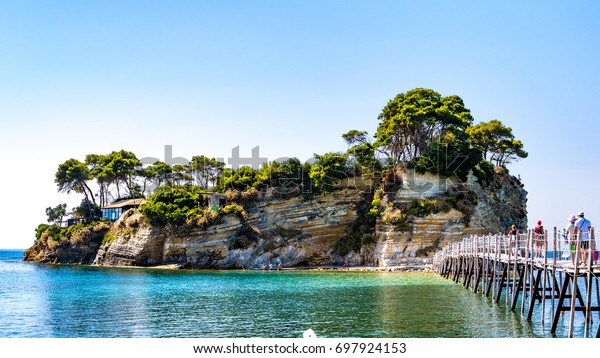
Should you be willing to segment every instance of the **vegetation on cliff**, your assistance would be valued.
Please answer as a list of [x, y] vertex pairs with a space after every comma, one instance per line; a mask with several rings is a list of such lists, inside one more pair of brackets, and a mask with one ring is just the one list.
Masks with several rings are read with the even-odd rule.
[[[84, 195], [81, 205], [73, 210], [74, 215], [89, 221], [100, 217], [100, 208], [124, 198], [147, 198], [146, 203], [138, 210], [154, 225], [196, 228], [205, 228], [221, 221], [223, 215], [236, 214], [244, 223], [249, 209], [269, 194], [270, 198], [283, 199], [294, 197], [307, 198], [336, 191], [336, 182], [347, 178], [367, 176], [373, 180], [372, 189], [356, 207], [357, 219], [333, 247], [334, 252], [344, 255], [374, 241], [376, 220], [395, 225], [400, 230], [410, 230], [411, 218], [425, 216], [431, 213], [459, 209], [468, 220], [477, 199], [464, 187], [449, 187], [444, 196], [432, 199], [419, 198], [404, 204], [397, 204], [387, 196], [403, 186], [399, 173], [409, 170], [455, 178], [463, 183], [471, 172], [484, 187], [493, 183], [496, 167], [503, 168], [512, 161], [528, 157], [520, 140], [515, 139], [511, 129], [495, 119], [477, 124], [461, 98], [455, 95], [443, 96], [431, 89], [417, 88], [397, 95], [385, 105], [379, 115], [376, 133], [371, 138], [366, 131], [354, 129], [341, 135], [348, 145], [347, 151], [315, 154], [313, 160], [303, 163], [296, 158], [265, 163], [258, 170], [250, 167], [226, 168], [224, 162], [202, 155], [195, 156], [186, 164], [169, 165], [160, 161], [144, 166], [134, 153], [124, 150], [103, 154], [88, 154], [83, 162], [72, 158], [59, 165], [54, 179], [60, 192], [75, 192]], [[87, 226], [59, 227], [67, 208], [61, 204], [47, 209], [48, 221], [54, 225], [41, 224], [36, 231], [37, 239], [60, 241], [73, 236], [74, 232], [87, 230]], [[244, 227], [243, 240], [232, 242], [232, 247], [243, 247], [256, 239], [251, 227]], [[211, 204], [211, 195], [220, 193], [227, 203], [216, 207]]]

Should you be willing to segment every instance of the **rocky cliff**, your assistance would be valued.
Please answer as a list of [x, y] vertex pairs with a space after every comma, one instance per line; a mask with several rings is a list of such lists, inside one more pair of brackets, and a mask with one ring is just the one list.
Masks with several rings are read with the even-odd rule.
[[479, 184], [476, 177], [470, 175], [466, 183], [455, 182], [447, 178], [442, 178], [430, 175], [416, 175], [412, 173], [403, 173], [402, 178], [404, 185], [398, 191], [386, 193], [387, 199], [399, 207], [417, 199], [459, 198], [456, 207], [444, 212], [436, 212], [424, 216], [412, 218], [408, 229], [398, 229], [397, 225], [386, 223], [381, 217], [377, 219], [376, 232], [376, 243], [373, 255], [376, 266], [417, 265], [430, 263], [432, 254], [453, 241], [460, 240], [464, 235], [473, 234], [506, 233], [512, 224], [525, 229], [527, 225], [526, 197], [527, 193], [518, 179], [502, 171], [495, 174], [492, 183], [485, 187]]
[[[491, 184], [483, 188], [473, 176], [465, 183], [455, 183], [446, 178], [409, 173], [402, 173], [398, 184], [382, 192], [382, 198], [387, 208], [402, 214], [403, 222], [386, 220], [381, 214], [374, 220], [364, 221], [365, 211], [371, 204], [375, 191], [371, 181], [342, 180], [333, 193], [306, 198], [301, 196], [285, 199], [279, 199], [267, 193], [261, 200], [246, 209], [246, 218], [226, 214], [219, 223], [203, 229], [151, 225], [143, 215], [131, 210], [110, 227], [78, 236], [77, 240], [64, 238], [55, 243], [50, 236], [41, 237], [32, 248], [26, 251], [25, 258], [30, 261], [60, 263], [89, 263], [106, 266], [141, 266], [172, 265], [183, 268], [260, 268], [281, 263], [286, 267], [315, 266], [327, 266], [348, 261], [353, 265], [377, 266], [422, 265], [430, 262], [432, 253], [445, 244], [471, 233], [503, 232], [513, 223], [522, 228], [526, 226], [526, 192], [517, 179], [505, 173], [498, 173]], [[422, 204], [428, 199], [434, 199], [444, 203], [442, 212], [410, 214], [409, 205]], [[359, 239], [345, 246], [339, 243]], [[98, 238], [101, 233], [103, 237], [102, 243]], [[365, 226], [364, 222], [373, 223]]]

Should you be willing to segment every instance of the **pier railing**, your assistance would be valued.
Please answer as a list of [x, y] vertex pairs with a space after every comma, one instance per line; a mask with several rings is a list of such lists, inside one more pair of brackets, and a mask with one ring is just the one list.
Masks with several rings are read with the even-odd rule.
[[[593, 229], [588, 233], [579, 233], [571, 237], [555, 228], [551, 233], [537, 234], [532, 230], [516, 235], [497, 234], [493, 235], [471, 235], [440, 250], [434, 257], [434, 268], [439, 274], [488, 297], [492, 296], [496, 303], [505, 302], [512, 310], [516, 310], [520, 302], [520, 312], [527, 315], [527, 320], [531, 322], [536, 304], [541, 305], [541, 324], [544, 324], [548, 312], [552, 323], [550, 333], [555, 334], [560, 318], [565, 319], [568, 312], [569, 326], [567, 336], [573, 337], [575, 314], [583, 314], [584, 337], [590, 336], [593, 322], [592, 315], [596, 311], [600, 322], [600, 289], [598, 278], [599, 271], [597, 250], [600, 246]], [[600, 325], [593, 336], [600, 337]]]

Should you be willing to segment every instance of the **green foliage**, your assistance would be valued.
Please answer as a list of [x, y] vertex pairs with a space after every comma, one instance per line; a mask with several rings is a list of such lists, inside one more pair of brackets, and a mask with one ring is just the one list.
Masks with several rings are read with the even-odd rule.
[[190, 173], [203, 188], [208, 188], [209, 184], [215, 185], [224, 169], [225, 163], [217, 160], [214, 158], [209, 158], [201, 155], [199, 156], [194, 156], [189, 164]]
[[487, 161], [482, 161], [473, 168], [473, 175], [477, 177], [479, 182], [483, 187], [487, 187], [492, 183], [494, 176], [494, 165]]
[[189, 168], [181, 164], [176, 164], [172, 166], [172, 185], [179, 186], [187, 184], [191, 184], [193, 178], [192, 176], [187, 174], [189, 170]]
[[390, 164], [394, 165], [413, 161], [423, 154], [431, 141], [436, 140], [442, 142], [442, 138], [448, 133], [458, 133], [464, 130], [473, 120], [469, 110], [465, 107], [461, 98], [457, 96], [442, 97], [439, 93], [429, 89], [418, 88], [407, 92], [399, 94], [384, 107], [379, 117], [380, 122], [375, 136], [376, 140], [375, 147], [379, 148], [389, 159]]
[[256, 188], [252, 187], [244, 191], [240, 194], [240, 200], [242, 204], [243, 205], [247, 207], [254, 204], [256, 202], [260, 199], [260, 193]]
[[[86, 164], [89, 168], [91, 176], [96, 179], [99, 186], [100, 205], [106, 205], [109, 201], [109, 190], [112, 185], [115, 188], [117, 193], [116, 197], [138, 197], [142, 194], [139, 185], [134, 181], [141, 172], [137, 169], [141, 167], [141, 163], [134, 153], [124, 150], [119, 151], [114, 151], [107, 155], [90, 154], [86, 156]], [[125, 192], [121, 194], [121, 188], [126, 188]]]
[[348, 155], [340, 153], [327, 153], [323, 155], [319, 155], [315, 154], [316, 161], [312, 166], [309, 173], [309, 177], [312, 181], [313, 187], [322, 192], [331, 192], [333, 188], [333, 184], [337, 179], [346, 178], [350, 176], [348, 165]]
[[220, 192], [226, 192], [229, 190], [246, 191], [252, 188], [259, 190], [263, 190], [269, 187], [275, 188], [276, 193], [304, 192], [306, 188], [310, 188], [310, 183], [309, 172], [311, 167], [310, 164], [304, 165], [296, 158], [292, 158], [281, 162], [276, 161], [264, 164], [258, 171], [249, 167], [242, 167], [237, 170], [227, 168], [223, 170], [220, 180], [216, 190]]
[[51, 225], [45, 224], [39, 224], [36, 229], [35, 232], [36, 241], [40, 239], [42, 235], [50, 226]]
[[369, 203], [373, 201], [373, 197], [368, 194], [364, 196], [362, 201], [357, 204], [357, 218], [353, 221], [344, 234], [332, 247], [334, 253], [341, 256], [345, 256], [352, 251], [357, 252], [365, 245], [371, 244], [374, 242], [376, 219], [377, 221], [377, 215], [373, 215], [371, 211], [376, 209], [371, 209]]
[[79, 206], [73, 208], [73, 214], [78, 217], [86, 219], [98, 218], [103, 214], [99, 206], [95, 204], [84, 198]]
[[415, 170], [419, 173], [423, 173], [427, 172], [444, 176], [449, 177], [455, 176], [462, 180], [466, 180], [469, 172], [482, 160], [479, 150], [469, 147], [467, 140], [463, 141], [453, 138], [444, 143], [437, 141], [431, 141], [427, 146], [423, 154], [416, 161], [414, 165]]
[[218, 191], [223, 192], [229, 189], [233, 189], [241, 191], [245, 190], [251, 187], [254, 183], [254, 179], [257, 173], [257, 171], [250, 167], [244, 166], [235, 171], [229, 168], [225, 168], [222, 173], [217, 189]]
[[228, 205], [227, 205], [221, 209], [221, 212], [226, 215], [231, 214], [235, 214], [243, 223], [247, 218], [247, 214], [243, 207], [237, 204], [233, 203]]
[[381, 199], [379, 198], [374, 198], [372, 201], [371, 205], [374, 207], [377, 207], [381, 205]]
[[46, 232], [49, 239], [52, 239], [57, 242], [60, 242], [63, 237], [64, 237], [63, 232], [63, 231], [60, 227], [55, 225], [50, 225], [52, 226], [49, 226]]
[[365, 131], [352, 130], [342, 135], [342, 136], [349, 146], [347, 152], [349, 159], [354, 165], [355, 175], [367, 174], [371, 174], [381, 170], [381, 164], [375, 156], [375, 146], [367, 138], [368, 133]]
[[155, 184], [156, 187], [159, 187], [167, 183], [172, 183], [172, 179], [173, 173], [172, 167], [161, 161], [158, 161], [144, 169], [141, 173], [144, 176], [150, 181]]
[[[189, 185], [187, 186], [164, 186], [159, 188], [148, 198], [146, 203], [140, 207], [140, 212], [147, 217], [153, 223], [162, 225], [166, 225], [196, 227], [206, 227], [218, 223], [220, 219], [219, 214], [223, 215], [234, 214], [239, 217], [242, 222], [246, 220], [247, 214], [243, 207], [236, 203], [232, 203], [220, 209], [218, 213], [209, 208], [205, 209], [201, 208], [199, 204], [206, 202], [206, 195], [198, 187]], [[239, 191], [231, 190], [227, 192], [239, 198], [243, 196]], [[249, 200], [255, 195], [255, 191], [251, 190], [244, 193]]]
[[46, 208], [47, 221], [50, 223], [59, 224], [62, 220], [63, 218], [66, 214], [66, 208], [67, 204], [60, 204], [55, 207], [50, 207]]
[[397, 230], [402, 231], [408, 231], [410, 228], [409, 218], [407, 214], [402, 212], [402, 210], [393, 206], [391, 203], [381, 214], [382, 221], [385, 223], [391, 224], [395, 226]]
[[101, 242], [101, 245], [105, 245], [115, 240], [117, 236], [116, 232], [114, 232], [111, 230], [104, 235], [104, 236]]
[[219, 222], [219, 214], [211, 209], [206, 209], [194, 208], [188, 212], [186, 220], [186, 224], [189, 226], [194, 226], [204, 228], [208, 227]]
[[277, 193], [286, 194], [292, 192], [300, 192], [310, 181], [308, 175], [310, 171], [310, 164], [304, 165], [296, 158], [291, 158], [280, 162], [275, 161], [263, 166], [257, 176], [254, 187], [259, 188], [268, 186], [274, 188]]
[[199, 200], [203, 200], [200, 188], [193, 186], [184, 186], [182, 187], [177, 186], [173, 187], [160, 187], [148, 198], [147, 202], [140, 207], [140, 212], [148, 217], [151, 222], [166, 225], [166, 224], [179, 225], [185, 224], [187, 219], [190, 215], [190, 212], [198, 207]]
[[472, 192], [467, 186], [463, 185], [455, 185], [449, 187], [445, 194], [445, 200], [448, 205], [464, 214], [465, 218], [464, 219], [466, 224], [468, 224], [472, 215], [477, 204], [477, 197], [476, 193]]
[[496, 166], [504, 166], [511, 161], [527, 157], [528, 153], [523, 150], [523, 144], [520, 140], [516, 140], [512, 132], [512, 128], [504, 126], [501, 121], [495, 119], [488, 122], [482, 122], [466, 129], [466, 132], [471, 142], [481, 150], [483, 158], [490, 161], [495, 162]]
[[413, 215], [419, 217], [424, 217], [433, 213], [448, 212], [451, 208], [450, 204], [444, 200], [432, 199], [420, 198], [422, 199], [413, 199], [405, 209], [404, 211], [406, 215]]
[[62, 242], [68, 240], [72, 243], [76, 243], [85, 240], [100, 243], [103, 239], [111, 224], [108, 220], [99, 220], [91, 222], [74, 224], [68, 227], [61, 227], [54, 225], [40, 224], [36, 229], [36, 243], [42, 240], [50, 240], [56, 243]]
[[369, 215], [376, 218], [379, 214], [379, 210], [375, 208], [371, 208], [368, 213], [368, 215]]
[[57, 172], [55, 174], [55, 183], [57, 184], [59, 192], [64, 192], [68, 194], [72, 191], [83, 194], [89, 201], [90, 197], [93, 202], [95, 202], [94, 196], [86, 182], [91, 179], [91, 174], [88, 167], [83, 163], [75, 159], [70, 159], [59, 165]]

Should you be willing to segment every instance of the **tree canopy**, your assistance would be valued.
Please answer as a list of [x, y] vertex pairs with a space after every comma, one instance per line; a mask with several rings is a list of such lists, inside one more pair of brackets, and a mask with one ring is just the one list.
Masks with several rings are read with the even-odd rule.
[[457, 95], [443, 96], [431, 89], [417, 88], [397, 95], [385, 105], [378, 117], [379, 122], [373, 141], [368, 138], [368, 132], [353, 129], [341, 136], [349, 146], [347, 154], [355, 160], [363, 173], [370, 168], [393, 167], [401, 166], [415, 169], [420, 172], [430, 172], [447, 176], [457, 176], [463, 180], [469, 171], [487, 167], [480, 162], [487, 161], [503, 167], [512, 161], [527, 157], [527, 153], [523, 148], [523, 143], [515, 138], [510, 127], [506, 127], [497, 119], [473, 125], [474, 118], [462, 99]]
[[504, 126], [499, 120], [495, 119], [488, 122], [482, 122], [476, 125], [467, 128], [466, 132], [473, 143], [480, 148], [484, 159], [489, 160], [499, 166], [504, 166], [514, 160], [518, 160], [518, 158], [526, 158], [529, 154], [523, 150], [523, 143], [519, 140], [515, 140], [511, 127]]
[[470, 125], [473, 120], [469, 110], [465, 108], [462, 98], [455, 96], [442, 97], [439, 93], [429, 89], [418, 88], [407, 92], [399, 94], [392, 100], [387, 103], [378, 117], [380, 121], [375, 136], [376, 140], [375, 145], [388, 159], [389, 164], [394, 165], [399, 163], [412, 161], [425, 153], [428, 144], [434, 141], [443, 143], [448, 133], [455, 135]]
[[[209, 222], [215, 218], [207, 211], [200, 210], [196, 205], [207, 200], [206, 190], [223, 193], [247, 191], [246, 198], [255, 197], [258, 191], [271, 187], [273, 195], [289, 195], [328, 192], [335, 189], [335, 182], [341, 179], [366, 174], [389, 174], [399, 167], [464, 179], [471, 170], [484, 181], [493, 175], [494, 165], [503, 167], [515, 160], [528, 157], [523, 145], [513, 134], [512, 129], [496, 119], [473, 125], [474, 118], [462, 99], [457, 95], [444, 96], [431, 89], [417, 88], [395, 96], [385, 104], [377, 118], [378, 122], [375, 134], [371, 136], [366, 131], [354, 129], [341, 135], [348, 146], [347, 151], [315, 154], [313, 159], [303, 163], [297, 157], [265, 163], [258, 169], [246, 166], [235, 169], [225, 167], [225, 162], [202, 155], [193, 156], [189, 163], [171, 165], [160, 161], [144, 166], [134, 153], [125, 150], [115, 151], [108, 154], [88, 154], [83, 162], [76, 159], [70, 159], [59, 165], [54, 178], [60, 192], [76, 192], [84, 195], [81, 205], [73, 213], [91, 218], [99, 215], [99, 209], [119, 199], [145, 197], [153, 191], [145, 212], [155, 220], [164, 223]], [[63, 207], [47, 208], [49, 221], [60, 220]]]
[[89, 168], [83, 163], [75, 159], [70, 159], [59, 165], [58, 169], [55, 175], [55, 183], [57, 184], [59, 192], [64, 192], [68, 194], [72, 191], [79, 193], [84, 194], [85, 198], [95, 203], [94, 194], [86, 182], [91, 179], [91, 174]]
[[64, 204], [60, 204], [55, 207], [50, 207], [46, 208], [47, 221], [56, 225], [60, 224], [63, 218], [66, 214], [66, 210], [67, 204], [63, 203]]

